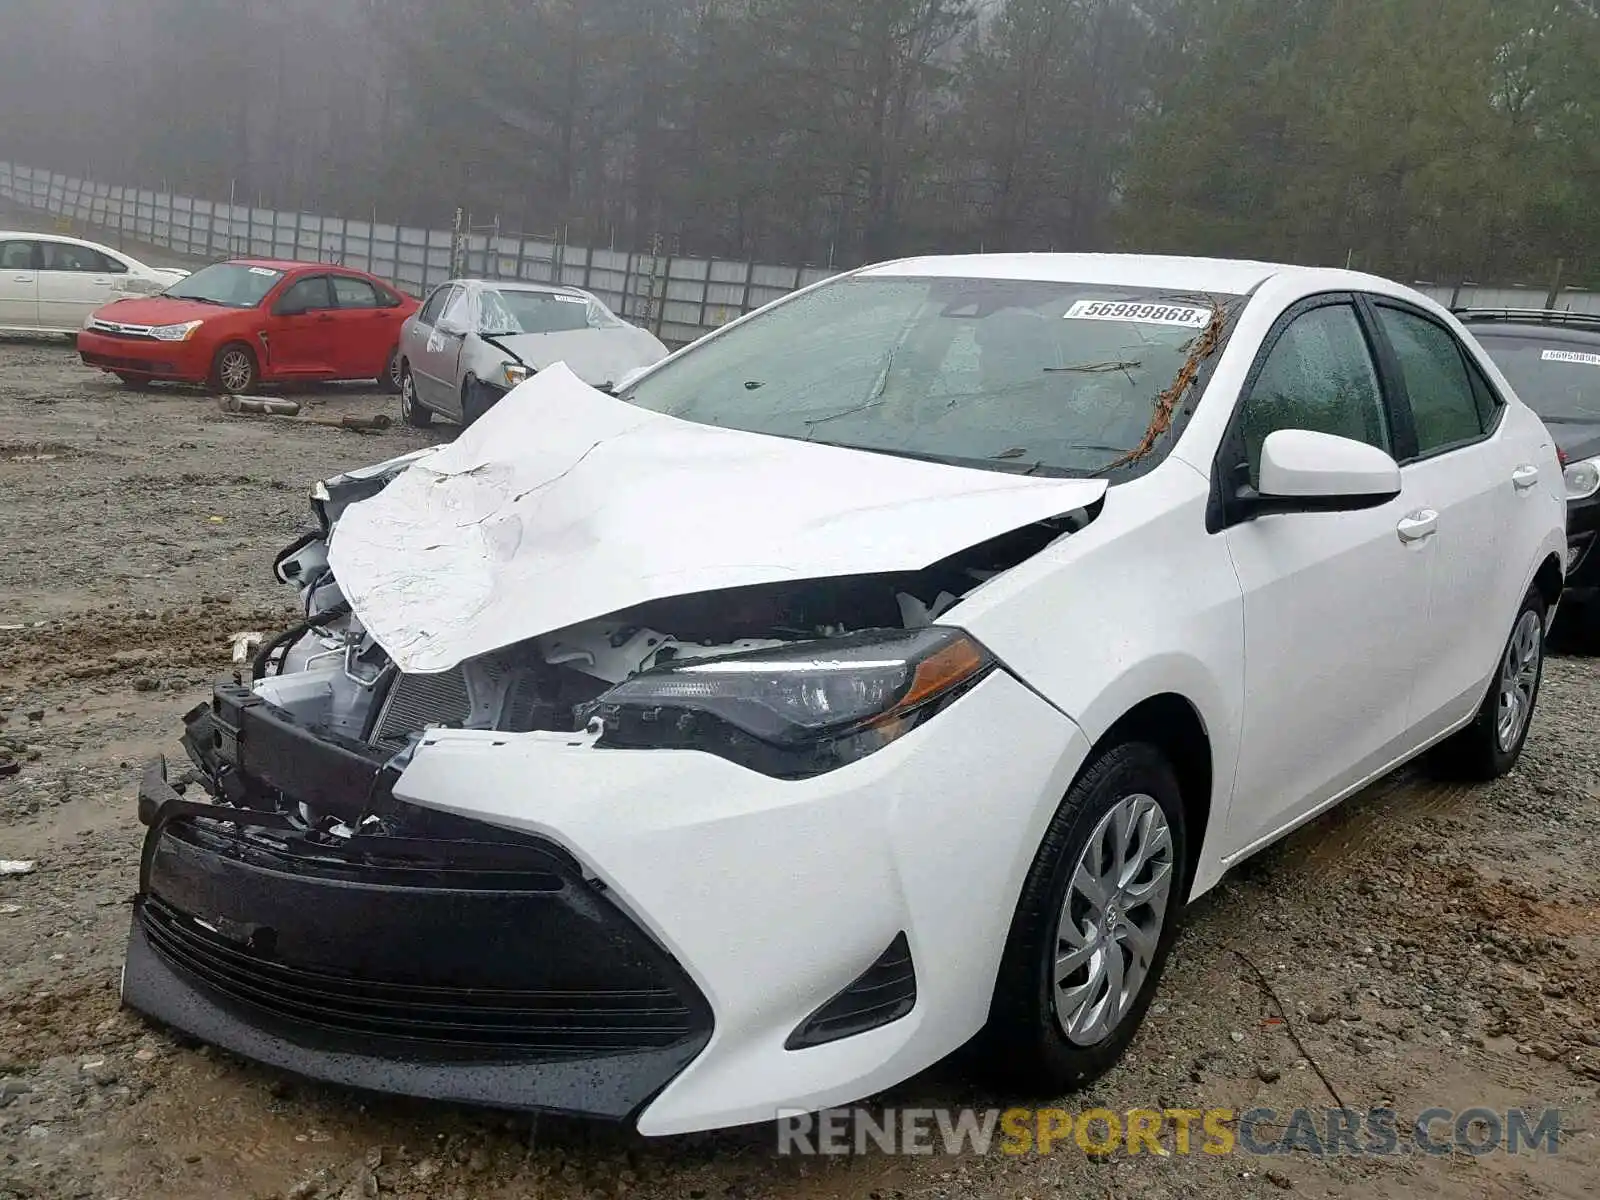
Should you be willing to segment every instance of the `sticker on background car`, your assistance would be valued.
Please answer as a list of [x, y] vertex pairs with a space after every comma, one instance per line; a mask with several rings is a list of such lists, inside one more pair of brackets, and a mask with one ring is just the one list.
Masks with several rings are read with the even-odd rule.
[[1592, 365], [1600, 366], [1600, 354], [1545, 349], [1542, 353], [1541, 357], [1543, 361]]

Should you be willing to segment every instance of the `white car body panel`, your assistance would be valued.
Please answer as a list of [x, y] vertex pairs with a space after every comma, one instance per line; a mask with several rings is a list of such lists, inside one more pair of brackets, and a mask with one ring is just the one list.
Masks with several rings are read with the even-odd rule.
[[[581, 737], [440, 731], [430, 734], [395, 788], [401, 799], [559, 838], [685, 966], [710, 1001], [716, 1021], [711, 1045], [645, 1110], [640, 1131], [660, 1135], [774, 1118], [777, 1096], [785, 1106], [822, 1106], [858, 1098], [931, 1065], [982, 1027], [1012, 907], [973, 899], [1017, 895], [1050, 815], [1090, 745], [1072, 723], [1008, 676], [991, 677], [944, 714], [949, 726], [919, 730], [848, 769], [798, 783], [767, 779], [704, 753], [592, 750]], [[796, 1054], [782, 1048], [796, 1024], [851, 981], [902, 928], [908, 932], [919, 971], [919, 1002], [908, 1018], [879, 1030]]]
[[[1058, 280], [1249, 296], [1175, 445], [1148, 472], [1118, 484], [981, 471], [691, 424], [599, 394], [562, 366], [540, 372], [455, 441], [414, 461], [375, 497], [352, 503], [337, 521], [327, 557], [356, 616], [404, 673], [440, 673], [496, 650], [656, 599], [761, 583], [913, 570], [1040, 520], [1089, 509], [1094, 518], [970, 591], [938, 619], [971, 633], [1002, 665], [944, 710], [872, 754], [810, 778], [781, 781], [703, 751], [598, 749], [595, 734], [427, 729], [393, 789], [399, 800], [554, 840], [691, 975], [714, 1011], [711, 1041], [639, 1114], [640, 1131], [657, 1136], [773, 1119], [778, 1110], [847, 1103], [899, 1082], [957, 1049], [984, 1025], [1018, 895], [1061, 799], [1107, 733], [1146, 700], [1175, 697], [1193, 708], [1209, 744], [1212, 788], [1204, 837], [1194, 839], [1190, 899], [1213, 887], [1229, 867], [1470, 721], [1484, 698], [1527, 588], [1566, 547], [1565, 500], [1552, 439], [1454, 319], [1409, 289], [1353, 272], [1183, 259], [1008, 255], [908, 260], [861, 273]], [[1433, 314], [1459, 334], [1506, 401], [1495, 431], [1473, 446], [1398, 466], [1400, 495], [1337, 511], [1267, 512], [1225, 528], [1214, 526], [1213, 464], [1266, 336], [1296, 301], [1330, 291], [1390, 296]], [[917, 1003], [901, 1020], [824, 1045], [787, 1051], [788, 1035], [905, 932], [916, 968]], [[280, 677], [257, 686], [269, 700], [293, 687]]]
[[186, 270], [155, 268], [110, 247], [82, 239], [57, 235], [0, 231], [0, 242], [13, 240], [81, 247], [98, 253], [119, 271], [88, 271], [43, 269], [32, 271], [0, 271], [0, 328], [18, 331], [75, 334], [92, 311], [125, 296], [155, 295], [190, 273]]
[[361, 622], [405, 672], [436, 673], [490, 651], [653, 599], [758, 583], [918, 568], [1011, 529], [1092, 505], [1106, 493], [1102, 481], [1039, 479], [904, 460], [678, 421], [602, 395], [559, 364], [522, 384], [449, 447], [413, 466], [379, 495], [349, 509], [332, 538], [330, 562]]

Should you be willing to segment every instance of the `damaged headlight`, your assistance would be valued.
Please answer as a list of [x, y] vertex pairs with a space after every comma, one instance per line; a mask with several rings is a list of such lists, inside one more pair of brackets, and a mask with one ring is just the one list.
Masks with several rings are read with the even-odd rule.
[[501, 365], [504, 383], [509, 387], [515, 387], [526, 381], [532, 373], [528, 367], [522, 364], [508, 362]]
[[601, 747], [697, 749], [712, 752], [769, 775], [795, 779], [818, 774], [864, 757], [906, 733], [976, 683], [995, 666], [991, 654], [960, 630], [935, 627], [921, 630], [867, 633], [714, 659], [688, 661], [637, 675], [611, 689], [585, 709], [585, 716], [602, 722]]

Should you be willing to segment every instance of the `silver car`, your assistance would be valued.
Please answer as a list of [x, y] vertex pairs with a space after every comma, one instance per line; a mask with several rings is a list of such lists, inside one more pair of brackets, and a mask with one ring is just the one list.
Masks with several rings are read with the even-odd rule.
[[561, 361], [589, 385], [610, 391], [626, 376], [665, 357], [668, 349], [650, 332], [622, 321], [594, 296], [579, 289], [514, 282], [463, 279], [446, 282], [433, 291], [419, 311], [404, 323], [400, 341], [402, 415], [412, 426], [427, 427], [437, 415], [468, 426], [517, 385], [540, 370]]

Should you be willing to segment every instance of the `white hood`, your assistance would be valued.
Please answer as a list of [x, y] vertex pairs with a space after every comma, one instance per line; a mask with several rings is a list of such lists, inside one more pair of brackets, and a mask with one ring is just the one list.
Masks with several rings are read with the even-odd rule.
[[490, 651], [655, 599], [752, 584], [919, 569], [1012, 529], [1091, 505], [1105, 493], [1104, 481], [1043, 479], [903, 459], [696, 424], [644, 410], [596, 391], [559, 364], [519, 386], [451, 444], [408, 468], [379, 495], [350, 506], [334, 529], [329, 561], [356, 615], [404, 672], [437, 673]]

